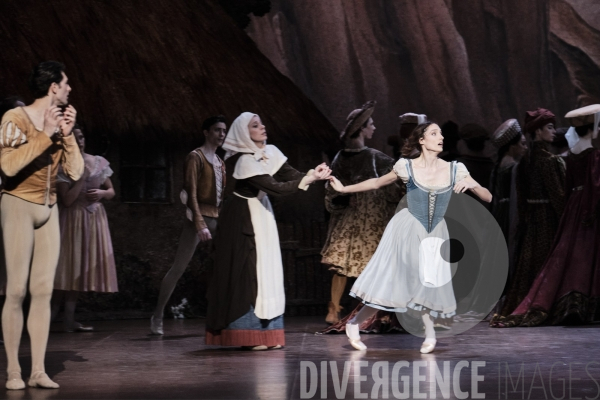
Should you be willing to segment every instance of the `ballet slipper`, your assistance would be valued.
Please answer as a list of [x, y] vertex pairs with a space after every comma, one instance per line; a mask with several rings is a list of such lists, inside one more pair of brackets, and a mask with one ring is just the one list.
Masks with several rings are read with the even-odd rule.
[[347, 323], [345, 329], [349, 341], [352, 347], [358, 350], [363, 351], [367, 349], [367, 346], [361, 341], [359, 331], [359, 324], [353, 324]]
[[268, 349], [270, 350], [274, 350], [283, 348], [283, 346], [282, 346], [278, 344], [279, 345], [269, 347]]
[[90, 332], [94, 331], [94, 330], [93, 326], [85, 326], [78, 322], [74, 322], [73, 325], [64, 327], [64, 331], [68, 333], [77, 332]]
[[420, 353], [425, 354], [432, 353], [435, 348], [437, 342], [436, 339], [431, 339], [427, 338], [423, 343], [420, 349]]
[[59, 385], [50, 379], [46, 373], [42, 371], [39, 371], [32, 374], [27, 384], [31, 387], [43, 388], [52, 389], [59, 388]]
[[23, 380], [22, 381], [21, 373], [19, 372], [12, 372], [8, 374], [6, 385], [6, 389], [11, 390], [18, 390], [25, 389], [25, 384]]
[[269, 348], [265, 345], [260, 345], [252, 347], [251, 346], [251, 350], [256, 351], [261, 351], [266, 350]]
[[155, 335], [164, 335], [163, 326], [163, 319], [161, 318], [155, 318], [153, 315], [151, 318], [151, 325], [150, 329], [152, 334]]

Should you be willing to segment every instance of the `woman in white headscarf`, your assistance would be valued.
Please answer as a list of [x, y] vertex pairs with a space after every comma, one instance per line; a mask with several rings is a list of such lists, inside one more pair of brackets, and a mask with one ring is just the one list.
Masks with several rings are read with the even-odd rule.
[[317, 180], [327, 179], [332, 171], [323, 163], [304, 175], [287, 164], [287, 159], [276, 146], [266, 144], [267, 134], [259, 116], [245, 111], [231, 125], [223, 147], [227, 152], [225, 159], [231, 158], [235, 163], [233, 176], [236, 180], [234, 193], [224, 204], [215, 240], [216, 251], [213, 276], [207, 297], [208, 303], [206, 343], [212, 345], [245, 346], [258, 350], [265, 350], [269, 348], [280, 348], [285, 345], [283, 322], [285, 303], [282, 262], [277, 228], [268, 195], [277, 196], [290, 194], [307, 189], [310, 184]]

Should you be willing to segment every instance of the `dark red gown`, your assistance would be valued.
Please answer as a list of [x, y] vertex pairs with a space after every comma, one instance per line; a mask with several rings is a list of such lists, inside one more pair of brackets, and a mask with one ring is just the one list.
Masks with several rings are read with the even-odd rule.
[[522, 326], [534, 326], [542, 324], [583, 323], [600, 320], [600, 150], [591, 148], [579, 154], [569, 154], [566, 160], [566, 189], [567, 203], [550, 253], [528, 294], [512, 314], [502, 321], [503, 327]]

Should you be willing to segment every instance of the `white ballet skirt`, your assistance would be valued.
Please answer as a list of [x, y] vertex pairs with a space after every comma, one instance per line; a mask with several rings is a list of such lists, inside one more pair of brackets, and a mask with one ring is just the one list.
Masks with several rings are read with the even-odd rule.
[[[351, 289], [350, 295], [357, 298], [370, 307], [392, 312], [406, 312], [410, 310], [420, 311], [427, 310], [435, 318], [449, 318], [455, 314], [456, 302], [452, 285], [452, 265], [440, 256], [440, 245], [449, 238], [446, 222], [442, 219], [429, 234], [423, 225], [410, 213], [408, 208], [404, 208], [391, 219], [373, 256]], [[400, 159], [394, 167], [394, 171], [406, 184], [409, 180], [405, 159]], [[457, 163], [455, 183], [469, 175], [463, 163]], [[417, 183], [419, 187], [428, 190], [436, 190], [448, 187], [449, 183], [443, 185], [426, 187]]]

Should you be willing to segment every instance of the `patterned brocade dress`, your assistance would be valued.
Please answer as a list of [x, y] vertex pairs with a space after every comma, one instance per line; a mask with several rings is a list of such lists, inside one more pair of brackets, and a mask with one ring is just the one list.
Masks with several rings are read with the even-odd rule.
[[[331, 214], [327, 239], [322, 251], [322, 263], [327, 265], [338, 274], [350, 277], [358, 277], [372, 256], [375, 251], [387, 224], [393, 215], [396, 206], [405, 192], [403, 185], [393, 184], [381, 189], [347, 195], [339, 194], [328, 185], [325, 201], [326, 208]], [[337, 154], [331, 165], [332, 175], [337, 177], [344, 185], [356, 184], [365, 180], [380, 177], [390, 172], [394, 164], [394, 159], [376, 150], [365, 147], [357, 150], [350, 149], [342, 150]]]
[[[322, 258], [321, 262], [337, 274], [352, 277], [358, 277], [374, 254], [382, 235], [398, 204], [407, 191], [405, 185], [399, 182], [377, 190], [344, 195], [337, 192], [328, 185], [325, 200], [326, 209], [331, 214], [326, 242], [321, 252]], [[383, 176], [392, 170], [394, 163], [392, 158], [377, 150], [366, 147], [360, 149], [345, 149], [338, 152], [331, 165], [332, 175], [337, 177], [344, 185], [356, 184], [365, 180]], [[379, 333], [389, 331], [403, 331], [393, 313], [380, 311], [360, 326], [361, 331]], [[352, 318], [362, 308], [360, 304], [343, 319], [318, 333], [343, 332], [348, 319]]]
[[[99, 156], [95, 156], [91, 165], [86, 162], [86, 168], [91, 172], [82, 187], [78, 197], [70, 207], [61, 207], [59, 214], [61, 237], [61, 250], [53, 288], [57, 290], [74, 291], [118, 292], [116, 269], [113, 250], [106, 212], [101, 202], [91, 202], [86, 199], [86, 192], [91, 189], [99, 189], [102, 185], [113, 173], [107, 160]], [[60, 170], [57, 178], [57, 182], [68, 183], [71, 188], [75, 183]]]

